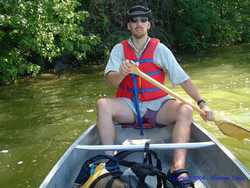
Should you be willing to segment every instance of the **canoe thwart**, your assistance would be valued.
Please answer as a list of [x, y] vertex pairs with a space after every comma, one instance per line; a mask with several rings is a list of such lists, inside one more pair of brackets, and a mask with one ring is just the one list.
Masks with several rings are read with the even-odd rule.
[[[208, 141], [206, 142], [200, 142], [182, 143], [169, 143], [155, 144], [151, 144], [149, 145], [149, 149], [162, 150], [181, 149], [195, 149], [207, 147], [215, 145], [216, 144], [212, 141]], [[105, 151], [124, 150], [143, 150], [145, 146], [144, 144], [137, 144], [135, 145], [78, 145], [74, 148], [76, 149], [87, 150], [98, 150]]]

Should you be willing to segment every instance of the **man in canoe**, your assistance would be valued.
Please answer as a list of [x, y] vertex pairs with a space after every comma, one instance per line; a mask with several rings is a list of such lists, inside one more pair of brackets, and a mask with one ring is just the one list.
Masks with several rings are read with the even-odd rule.
[[[143, 6], [138, 5], [130, 8], [127, 13], [127, 27], [131, 34], [130, 38], [115, 45], [112, 50], [105, 70], [105, 77], [107, 82], [117, 87], [116, 98], [102, 98], [97, 101], [97, 125], [102, 144], [109, 145], [113, 144], [115, 137], [115, 130], [113, 122], [118, 122], [122, 124], [133, 124], [140, 127], [142, 123], [144, 127], [151, 126], [160, 126], [174, 124], [172, 136], [173, 143], [184, 143], [189, 142], [191, 132], [192, 114], [193, 110], [192, 107], [172, 98], [165, 92], [139, 77], [130, 74], [131, 68], [136, 63], [139, 69], [159, 82], [164, 84], [166, 74], [173, 85], [179, 85], [184, 89], [186, 93], [196, 101], [198, 106], [204, 111], [206, 115], [201, 115], [204, 120], [213, 120], [213, 113], [209, 108], [207, 104], [203, 99], [189, 77], [178, 63], [170, 50], [162, 43], [158, 39], [149, 37], [148, 32], [151, 26], [151, 10]], [[176, 149], [174, 152], [171, 167], [168, 173], [168, 177], [174, 185], [184, 185], [184, 187], [192, 187], [192, 182], [188, 178], [188, 174], [185, 169], [187, 152], [185, 149]]]

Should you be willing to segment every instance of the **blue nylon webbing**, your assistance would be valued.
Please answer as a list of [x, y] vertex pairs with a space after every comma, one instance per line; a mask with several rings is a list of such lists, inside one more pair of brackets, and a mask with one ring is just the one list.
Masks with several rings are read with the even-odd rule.
[[[150, 92], [154, 92], [162, 90], [159, 88], [153, 87], [155, 88], [140, 88], [138, 89], [137, 87], [137, 89], [139, 93]], [[127, 87], [119, 87], [122, 89], [127, 91], [131, 93], [133, 92], [134, 94], [134, 89], [133, 88], [131, 89]]]
[[137, 122], [139, 123], [140, 127], [140, 134], [143, 135], [144, 135], [143, 130], [144, 126], [143, 128], [143, 120], [140, 113], [139, 104], [138, 90], [137, 85], [137, 75], [133, 74], [130, 76], [132, 76], [133, 84], [134, 88], [133, 86], [133, 91], [134, 95], [132, 100], [135, 107], [136, 113]]
[[133, 60], [133, 61], [137, 63], [138, 62], [141, 64], [151, 62], [149, 63], [153, 62], [153, 58], [143, 58], [145, 59]]

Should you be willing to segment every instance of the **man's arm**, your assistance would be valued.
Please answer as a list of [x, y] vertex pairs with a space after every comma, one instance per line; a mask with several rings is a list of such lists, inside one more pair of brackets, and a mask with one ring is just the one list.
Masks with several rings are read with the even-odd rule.
[[198, 90], [189, 78], [188, 80], [187, 80], [180, 84], [181, 86], [189, 96], [193, 98], [196, 102], [200, 101], [202, 98], [199, 93]]
[[204, 111], [206, 115], [201, 114], [201, 116], [205, 121], [209, 120], [213, 120], [214, 118], [214, 116], [212, 110], [209, 108], [204, 100], [202, 100], [202, 98], [198, 91], [198, 90], [195, 85], [194, 85], [190, 79], [187, 80], [180, 84], [181, 86], [189, 96], [193, 98], [196, 102], [200, 101], [202, 101], [198, 103], [200, 104], [198, 104], [200, 108]]
[[122, 44], [120, 43], [119, 43], [115, 45], [111, 51], [109, 59], [104, 72], [105, 80], [110, 84], [113, 86], [118, 87], [120, 83], [123, 79], [124, 77], [120, 72], [121, 66], [123, 62], [123, 57], [124, 57]]
[[107, 81], [107, 82], [116, 87], [118, 87], [120, 83], [126, 76], [127, 75], [130, 73], [130, 68], [132, 65], [129, 60], [125, 60], [120, 66], [119, 68], [119, 72], [115, 71], [111, 71], [107, 73], [105, 77]]
[[126, 77], [119, 72], [112, 71], [108, 72], [105, 76], [107, 82], [112, 85], [116, 87], [118, 87], [121, 82], [124, 78], [124, 77]]

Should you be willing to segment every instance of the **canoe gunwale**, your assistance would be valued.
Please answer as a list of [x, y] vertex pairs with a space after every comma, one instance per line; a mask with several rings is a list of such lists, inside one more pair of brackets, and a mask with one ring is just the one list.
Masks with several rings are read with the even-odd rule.
[[46, 188], [47, 186], [58, 171], [64, 162], [66, 158], [70, 156], [72, 152], [75, 148], [86, 135], [87, 135], [95, 128], [95, 124], [91, 126], [90, 126], [83, 134], [79, 136], [75, 142], [69, 147], [63, 155], [57, 162], [46, 177], [45, 178], [42, 183], [39, 187], [40, 188]]
[[228, 149], [217, 139], [210, 133], [204, 128], [199, 125], [195, 122], [193, 122], [193, 125], [202, 132], [213, 142], [214, 142], [217, 147], [224, 152], [225, 155], [236, 165], [245, 176], [249, 181], [250, 179], [250, 173], [246, 168], [235, 156], [232, 152]]

